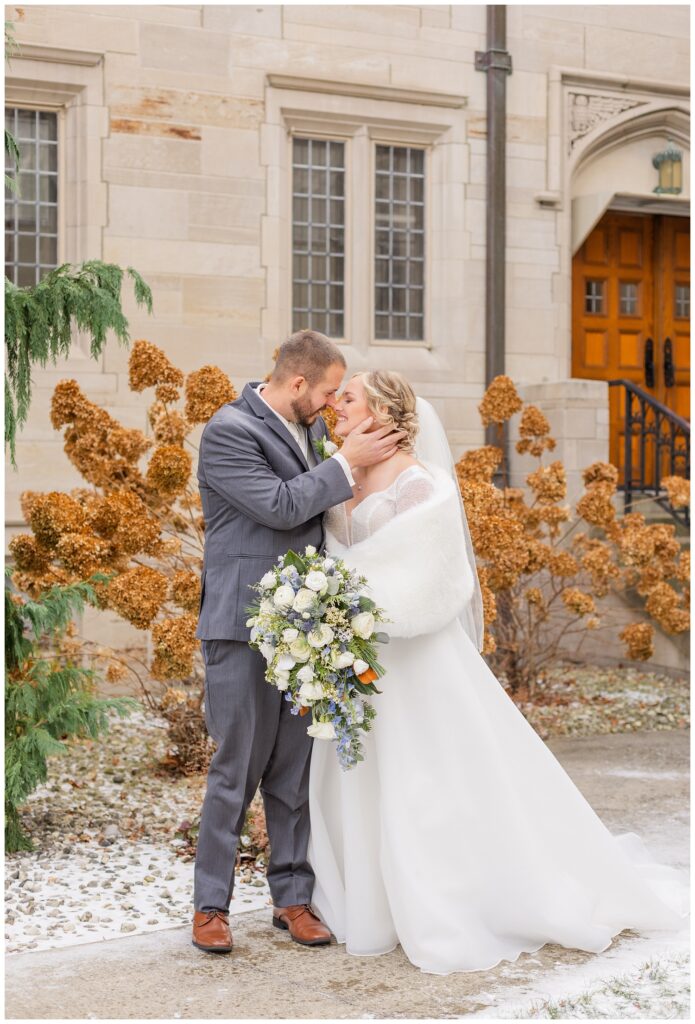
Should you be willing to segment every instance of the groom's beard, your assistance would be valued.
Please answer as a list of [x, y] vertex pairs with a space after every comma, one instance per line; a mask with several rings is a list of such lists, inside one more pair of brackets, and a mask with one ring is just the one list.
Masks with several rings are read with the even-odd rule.
[[314, 410], [312, 404], [308, 398], [300, 398], [291, 402], [291, 406], [294, 417], [294, 421], [307, 428], [312, 426], [320, 413], [320, 409]]

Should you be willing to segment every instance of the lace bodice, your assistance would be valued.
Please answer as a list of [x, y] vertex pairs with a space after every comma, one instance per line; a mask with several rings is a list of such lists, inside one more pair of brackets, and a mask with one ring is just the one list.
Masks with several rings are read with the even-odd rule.
[[357, 543], [369, 537], [397, 515], [426, 500], [435, 491], [432, 475], [420, 465], [413, 465], [400, 473], [387, 489], [370, 494], [354, 507], [351, 514], [347, 513], [346, 504], [342, 503], [327, 510], [325, 514], [325, 526], [345, 547]]

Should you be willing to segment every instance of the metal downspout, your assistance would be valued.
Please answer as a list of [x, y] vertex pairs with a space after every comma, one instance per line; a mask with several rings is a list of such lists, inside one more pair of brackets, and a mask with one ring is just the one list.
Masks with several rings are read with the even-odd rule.
[[[495, 376], [505, 373], [506, 223], [506, 76], [512, 73], [511, 57], [506, 48], [506, 5], [487, 5], [487, 50], [475, 52], [475, 69], [487, 73], [486, 104], [487, 145], [486, 150], [486, 191], [485, 352], [485, 382], [486, 388]], [[502, 446], [504, 453], [504, 463], [508, 466], [508, 420], [504, 424], [501, 438], [496, 424], [486, 426], [485, 443]]]

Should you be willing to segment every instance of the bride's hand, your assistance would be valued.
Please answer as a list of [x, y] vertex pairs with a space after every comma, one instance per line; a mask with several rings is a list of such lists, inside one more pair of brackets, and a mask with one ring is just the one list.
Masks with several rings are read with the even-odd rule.
[[351, 468], [371, 466], [390, 457], [396, 452], [398, 442], [406, 436], [406, 431], [393, 431], [391, 427], [387, 425], [370, 432], [369, 428], [373, 422], [373, 417], [367, 417], [351, 431], [345, 440], [340, 450], [341, 454], [346, 458]]

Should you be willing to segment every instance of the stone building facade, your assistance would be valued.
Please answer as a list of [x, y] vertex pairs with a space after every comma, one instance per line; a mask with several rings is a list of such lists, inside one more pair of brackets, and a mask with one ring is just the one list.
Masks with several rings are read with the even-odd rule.
[[[146, 317], [127, 299], [132, 338], [147, 337], [185, 371], [210, 362], [223, 367], [238, 388], [269, 371], [272, 351], [294, 326], [312, 325], [340, 338], [350, 370], [378, 366], [401, 370], [442, 414], [455, 455], [485, 441], [477, 407], [485, 387], [486, 75], [475, 68], [475, 53], [487, 49], [485, 5], [178, 5], [8, 6], [18, 48], [7, 69], [6, 106], [33, 133], [45, 133], [57, 183], [56, 209], [39, 211], [55, 226], [44, 250], [48, 264], [96, 257], [137, 268], [154, 290], [154, 315]], [[607, 214], [686, 221], [689, 213], [689, 7], [685, 5], [512, 5], [507, 7], [507, 46], [513, 65], [507, 80], [506, 370], [525, 396], [547, 410], [576, 494], [583, 465], [609, 455], [609, 401], [605, 374], [574, 375], [572, 294], [577, 252]], [[49, 399], [54, 383], [68, 375], [127, 425], [146, 429], [145, 400], [127, 389], [127, 352], [112, 342], [95, 364], [76, 339], [72, 356], [60, 367], [35, 373], [34, 405], [18, 446], [19, 474], [8, 468], [6, 513], [10, 532], [21, 527], [18, 493], [25, 488], [60, 489], [79, 483], [48, 420]], [[680, 195], [653, 193], [659, 177], [651, 159], [671, 142], [682, 154], [683, 187]], [[30, 127], [27, 110], [55, 115]], [[517, 459], [518, 475], [533, 467]]]

